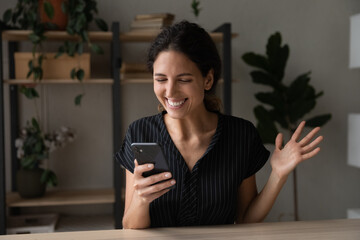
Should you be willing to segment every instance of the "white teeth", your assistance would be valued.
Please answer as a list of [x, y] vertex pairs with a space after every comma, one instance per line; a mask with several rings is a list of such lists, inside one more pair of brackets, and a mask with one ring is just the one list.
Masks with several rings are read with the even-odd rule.
[[178, 102], [174, 102], [168, 99], [168, 102], [170, 106], [176, 107], [182, 105], [185, 101], [185, 100]]

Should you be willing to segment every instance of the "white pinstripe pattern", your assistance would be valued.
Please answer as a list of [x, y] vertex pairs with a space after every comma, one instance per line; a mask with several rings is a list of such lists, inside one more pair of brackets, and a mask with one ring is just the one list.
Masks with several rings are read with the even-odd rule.
[[219, 118], [217, 130], [206, 152], [198, 161], [190, 172], [183, 158], [173, 142], [165, 126], [163, 113], [137, 120], [130, 125], [121, 148], [115, 155], [116, 159], [123, 167], [132, 172], [134, 167], [133, 156], [130, 146], [132, 142], [156, 142], [160, 144], [168, 161], [170, 169], [176, 182], [176, 187], [150, 204], [151, 227], [162, 227], [192, 225], [227, 224], [235, 222], [237, 189], [242, 180], [256, 173], [266, 163], [269, 153], [262, 144], [258, 134], [253, 124], [246, 120], [240, 118], [218, 114]]

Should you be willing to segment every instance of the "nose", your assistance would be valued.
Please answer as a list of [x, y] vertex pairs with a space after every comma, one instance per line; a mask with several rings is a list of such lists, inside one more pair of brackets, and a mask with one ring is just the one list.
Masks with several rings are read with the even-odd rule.
[[170, 79], [167, 81], [166, 88], [166, 95], [172, 97], [170, 96], [174, 96], [176, 92], [177, 88], [176, 90], [176, 82], [174, 80]]

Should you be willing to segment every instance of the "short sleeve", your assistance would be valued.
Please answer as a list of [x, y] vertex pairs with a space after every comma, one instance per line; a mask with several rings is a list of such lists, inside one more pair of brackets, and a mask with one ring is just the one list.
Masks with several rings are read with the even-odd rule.
[[247, 164], [247, 170], [245, 174], [245, 178], [247, 178], [253, 175], [261, 169], [265, 164], [269, 157], [270, 153], [264, 146], [257, 130], [254, 126], [255, 125], [251, 124], [250, 137], [250, 145], [249, 160]]
[[122, 167], [128, 170], [132, 173], [134, 172], [134, 158], [133, 153], [131, 147], [132, 140], [131, 135], [131, 128], [129, 128], [126, 134], [122, 145], [120, 150], [115, 154], [115, 158], [117, 161], [121, 166]]

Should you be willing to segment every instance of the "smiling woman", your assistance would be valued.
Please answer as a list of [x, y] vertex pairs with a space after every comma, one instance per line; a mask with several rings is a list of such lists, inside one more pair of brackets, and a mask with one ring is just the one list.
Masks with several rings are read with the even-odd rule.
[[[262, 221], [270, 210], [288, 176], [297, 164], [317, 154], [320, 150], [317, 146], [323, 137], [318, 137], [312, 141], [319, 129], [317, 127], [301, 140], [299, 140], [305, 122], [301, 123], [290, 141], [282, 148], [282, 134], [276, 138], [276, 148], [270, 160], [272, 171], [267, 183], [261, 192], [257, 193], [255, 174], [266, 162], [270, 154], [263, 145], [256, 129], [250, 121], [220, 113], [220, 105], [214, 93], [220, 76], [221, 62], [214, 43], [206, 31], [195, 24], [183, 21], [165, 29], [159, 34], [150, 48], [148, 56], [148, 66], [154, 77], [154, 92], [160, 103], [162, 112], [154, 116], [145, 117], [134, 122], [130, 125], [121, 149], [116, 154], [117, 161], [126, 169], [126, 191], [123, 224], [124, 228], [140, 228], [197, 225], [227, 224]], [[160, 145], [168, 162], [170, 171], [144, 177], [143, 173], [150, 171], [155, 167], [153, 163], [139, 165], [134, 156], [130, 145], [135, 142], [154, 142]]]

